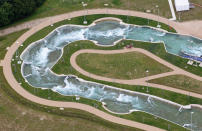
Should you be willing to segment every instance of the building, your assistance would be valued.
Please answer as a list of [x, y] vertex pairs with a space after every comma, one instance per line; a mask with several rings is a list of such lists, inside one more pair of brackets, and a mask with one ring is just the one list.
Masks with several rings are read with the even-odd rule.
[[175, 3], [176, 11], [186, 11], [190, 9], [190, 5], [189, 0], [175, 0]]

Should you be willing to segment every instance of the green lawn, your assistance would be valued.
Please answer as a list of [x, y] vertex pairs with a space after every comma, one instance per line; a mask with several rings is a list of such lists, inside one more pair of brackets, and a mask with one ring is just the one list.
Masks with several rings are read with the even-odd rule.
[[[81, 3], [82, 1], [88, 4], [86, 8], [88, 9], [97, 8], [107, 8], [103, 5], [106, 3], [110, 4], [109, 5], [108, 8], [127, 9], [139, 11], [144, 12], [148, 9], [152, 11], [150, 12], [157, 15], [158, 13], [157, 8], [154, 6], [159, 5], [160, 10], [159, 15], [162, 16], [169, 18], [171, 18], [171, 14], [168, 2], [168, 0], [160, 0], [162, 1], [152, 0], [46, 0], [43, 5], [36, 9], [36, 11], [30, 16], [24, 19], [17, 21], [10, 26], [19, 24], [23, 22], [35, 19], [40, 18], [57, 15], [60, 14], [74, 11], [78, 10], [82, 10], [85, 8], [83, 8]], [[2, 27], [5, 28], [7, 27]]]
[[9, 34], [4, 36], [0, 36], [0, 60], [3, 59], [7, 51], [6, 48], [12, 45], [14, 41], [15, 42], [17, 39], [17, 38], [27, 31], [27, 29], [23, 30]]
[[168, 86], [181, 89], [197, 93], [202, 94], [202, 81], [199, 81], [194, 79], [187, 76], [181, 75], [171, 75], [173, 76], [161, 77], [163, 78], [154, 79], [149, 81], [150, 83], [154, 83]]
[[0, 131], [6, 131], [10, 130], [15, 131], [35, 131], [33, 130], [42, 131], [54, 131], [56, 130], [65, 131], [70, 129], [76, 131], [80, 130], [85, 131], [104, 131], [102, 130], [111, 131], [135, 131], [140, 129], [137, 129], [112, 123], [95, 116], [87, 112], [75, 109], [68, 108], [63, 111], [61, 111], [57, 108], [44, 106], [31, 102], [23, 98], [16, 93], [8, 84], [3, 75], [2, 68], [0, 67], [0, 104]]
[[[130, 53], [112, 54], [100, 54], [88, 53], [80, 54], [76, 59], [77, 64], [82, 68], [88, 72], [101, 76], [108, 77], [108, 78], [127, 79], [135, 79], [158, 74], [168, 72], [172, 70], [162, 64], [147, 56], [142, 53], [138, 52], [128, 52]], [[149, 70], [149, 73], [146, 73], [146, 70]]]

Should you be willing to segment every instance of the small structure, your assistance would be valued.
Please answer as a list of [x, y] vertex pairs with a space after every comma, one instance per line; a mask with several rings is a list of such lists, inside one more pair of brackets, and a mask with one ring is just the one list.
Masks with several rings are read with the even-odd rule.
[[199, 65], [199, 67], [202, 67], [202, 61]]
[[193, 63], [192, 59], [191, 61], [190, 59], [187, 63], [188, 65], [192, 65]]
[[84, 22], [83, 20], [83, 24], [87, 24], [87, 23], [86, 19]]
[[77, 101], [80, 100], [80, 97], [76, 95], [76, 99]]
[[190, 5], [189, 0], [175, 0], [175, 3], [176, 11], [186, 11], [190, 9]]
[[58, 108], [61, 110], [64, 110], [64, 108], [62, 107]]
[[133, 47], [133, 45], [131, 43], [130, 45], [126, 45], [126, 49], [127, 47], [128, 49]]

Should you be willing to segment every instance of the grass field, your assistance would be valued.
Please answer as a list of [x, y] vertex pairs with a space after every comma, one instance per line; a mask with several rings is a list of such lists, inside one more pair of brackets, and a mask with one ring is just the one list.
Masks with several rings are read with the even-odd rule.
[[149, 81], [150, 83], [154, 83], [163, 85], [170, 86], [172, 87], [181, 89], [197, 93], [202, 94], [202, 81], [199, 81], [194, 79], [187, 76], [181, 75], [171, 75], [173, 76], [161, 77], [163, 78], [154, 79]]
[[[82, 130], [83, 131], [104, 131], [102, 130], [109, 131], [134, 131], [138, 130], [139, 131], [139, 129], [132, 128], [112, 123], [104, 120], [84, 111], [79, 110], [75, 109], [66, 109], [63, 111], [61, 111], [57, 108], [53, 108], [40, 105], [28, 101], [20, 96], [14, 91], [12, 89], [8, 84], [3, 76], [2, 69], [1, 67], [0, 70], [0, 106], [0, 130], [3, 131], [10, 131], [8, 130], [17, 131], [23, 131], [21, 130], [28, 131], [36, 131], [34, 130], [41, 131], [53, 131], [58, 130], [65, 131], [70, 129], [74, 131]], [[49, 112], [51, 113], [46, 113]]]
[[27, 31], [27, 29], [26, 29], [24, 30], [23, 30], [9, 34], [5, 36], [0, 36], [0, 60], [3, 59], [7, 51], [6, 48], [13, 44], [14, 40], [15, 42], [17, 38]]
[[[168, 72], [172, 70], [151, 58], [141, 53], [137, 52], [128, 52], [130, 53], [112, 54], [100, 54], [88, 53], [80, 54], [76, 59], [77, 64], [82, 68], [88, 72], [101, 76], [108, 77], [108, 78], [127, 79], [135, 79], [158, 74]], [[146, 70], [149, 70], [149, 73], [146, 73]]]

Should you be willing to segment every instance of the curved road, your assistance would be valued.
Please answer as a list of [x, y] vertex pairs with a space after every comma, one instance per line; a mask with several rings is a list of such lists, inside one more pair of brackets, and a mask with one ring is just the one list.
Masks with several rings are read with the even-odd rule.
[[[132, 121], [123, 119], [121, 118], [115, 117], [107, 113], [101, 111], [90, 106], [82, 104], [68, 102], [64, 102], [48, 100], [37, 97], [31, 94], [21, 87], [21, 85], [17, 82], [12, 73], [11, 64], [11, 59], [15, 52], [25, 40], [36, 32], [47, 26], [51, 25], [52, 24], [66, 19], [84, 15], [87, 11], [77, 11], [73, 12], [61, 15], [50, 17], [51, 18], [38, 24], [25, 33], [20, 37], [17, 40], [8, 50], [6, 55], [4, 59], [1, 63], [3, 67], [3, 72], [5, 76], [6, 79], [12, 88], [19, 94], [25, 98], [33, 102], [35, 102], [44, 105], [58, 107], [74, 108], [84, 110], [96, 115], [106, 120], [120, 124], [138, 128], [140, 129], [154, 131], [161, 130], [163, 130], [158, 128], [147, 125]], [[170, 21], [168, 19], [160, 17], [150, 14], [143, 13], [141, 12], [122, 10], [110, 9], [106, 12], [106, 9], [91, 9], [93, 10], [88, 10], [88, 14], [102, 14], [107, 13], [112, 14], [126, 15], [137, 16], [154, 20], [158, 20], [163, 23], [168, 24], [168, 20], [169, 21], [169, 25], [173, 27], [179, 32], [185, 34], [190, 34], [191, 31], [189, 30], [184, 29], [180, 24], [176, 22]]]

